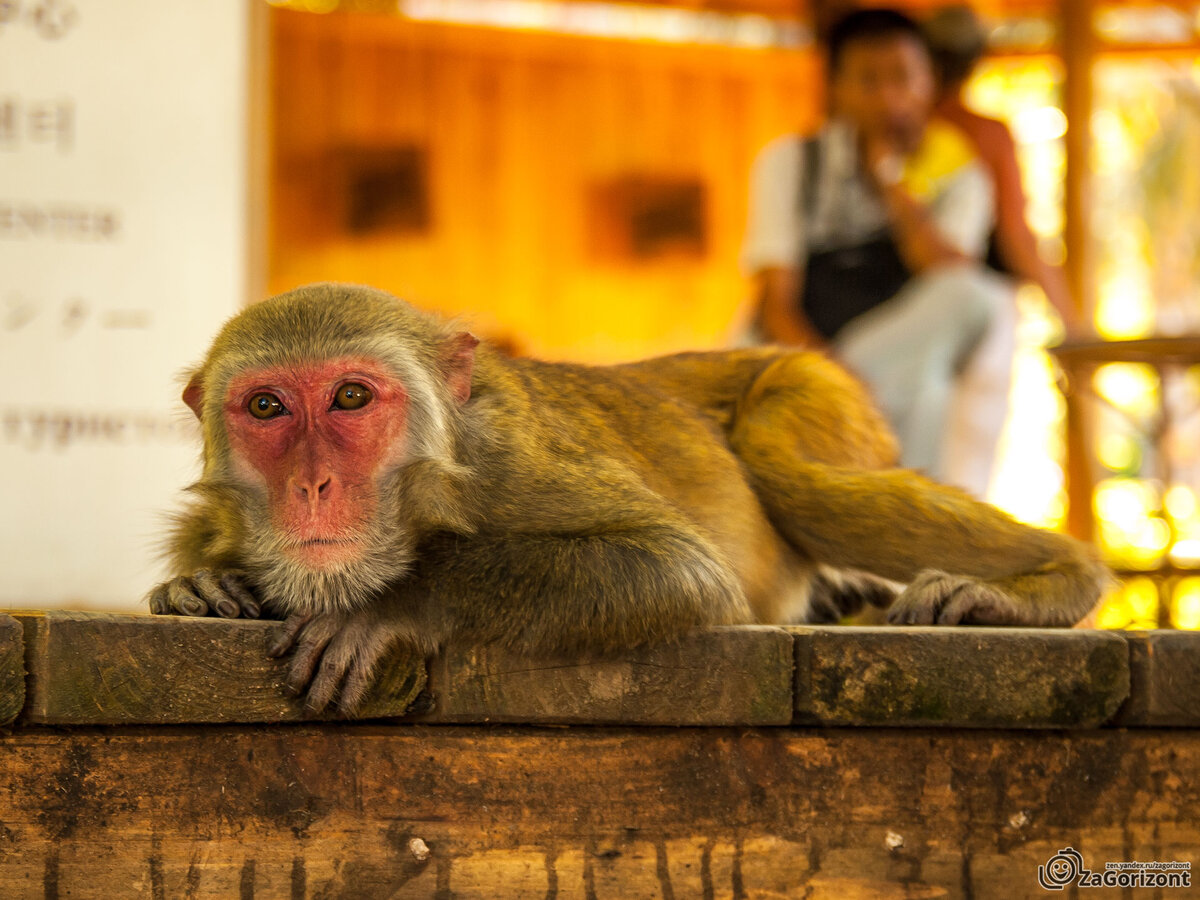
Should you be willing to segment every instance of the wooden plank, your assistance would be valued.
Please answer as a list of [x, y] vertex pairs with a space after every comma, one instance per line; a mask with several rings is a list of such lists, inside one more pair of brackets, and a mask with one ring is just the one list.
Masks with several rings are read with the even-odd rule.
[[[1096, 277], [1094, 270], [1096, 256], [1091, 223], [1091, 124], [1094, 107], [1093, 65], [1097, 51], [1094, 20], [1095, 0], [1061, 0], [1058, 6], [1059, 30], [1064, 69], [1063, 106], [1068, 126], [1065, 138], [1066, 167], [1064, 185], [1064, 219], [1063, 236], [1066, 253], [1064, 272], [1073, 302], [1088, 327], [1094, 327]], [[1075, 537], [1089, 542], [1094, 539], [1096, 523], [1093, 508], [1094, 480], [1089, 452], [1088, 416], [1081, 407], [1078, 395], [1073, 387], [1067, 405], [1066, 485], [1068, 497], [1067, 520], [1068, 531]]]
[[[15, 614], [24, 626], [29, 674], [25, 722], [47, 724], [140, 724], [293, 721], [334, 716], [315, 716], [304, 709], [303, 700], [287, 696], [284, 685], [288, 661], [268, 658], [267, 649], [279, 623], [162, 616], [123, 616], [55, 611], [38, 614]], [[388, 675], [376, 686], [359, 716], [363, 718], [402, 716], [426, 683], [423, 660], [397, 653], [383, 668]]]
[[796, 721], [803, 724], [1034, 728], [1094, 727], [1109, 721], [1129, 694], [1128, 649], [1121, 635], [1110, 632], [1056, 629], [815, 627], [790, 629], [796, 639]]
[[1200, 732], [1144, 729], [1044, 732], [895, 729], [658, 729], [441, 727], [326, 724], [281, 727], [109, 728], [61, 731], [28, 728], [0, 737], [1, 882], [6, 898], [227, 897], [571, 898], [686, 897], [948, 898], [1041, 896], [1036, 868], [1065, 846], [1075, 847], [1094, 870], [1110, 860], [1194, 860], [1200, 824]]
[[25, 693], [24, 643], [22, 627], [19, 622], [7, 615], [0, 615], [0, 727], [8, 725], [14, 721], [24, 707]]
[[715, 628], [696, 633], [673, 645], [630, 651], [604, 660], [532, 659], [517, 656], [496, 647], [452, 648], [430, 663], [429, 691], [433, 695], [434, 709], [417, 720], [452, 723], [483, 722], [546, 724], [733, 725], [787, 724], [791, 719], [792, 638], [783, 629], [767, 627]]
[[1125, 636], [1130, 650], [1131, 688], [1130, 697], [1117, 716], [1116, 723], [1125, 726], [1155, 726], [1200, 727], [1200, 633], [1160, 630], [1145, 632], [1127, 632]]

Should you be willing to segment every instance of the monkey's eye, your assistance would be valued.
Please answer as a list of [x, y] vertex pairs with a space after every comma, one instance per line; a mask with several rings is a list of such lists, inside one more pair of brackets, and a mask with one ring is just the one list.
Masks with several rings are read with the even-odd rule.
[[264, 420], [286, 413], [287, 409], [275, 395], [270, 393], [258, 393], [251, 397], [247, 407], [250, 414], [256, 418]]
[[339, 388], [333, 400], [333, 408], [348, 410], [356, 410], [368, 404], [372, 400], [373, 395], [370, 389], [360, 383], [348, 383]]

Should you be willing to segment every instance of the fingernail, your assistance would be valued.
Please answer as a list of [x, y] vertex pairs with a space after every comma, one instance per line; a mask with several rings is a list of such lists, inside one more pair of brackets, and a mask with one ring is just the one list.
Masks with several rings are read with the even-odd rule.
[[207, 612], [207, 606], [201, 601], [195, 598], [189, 598], [182, 601], [182, 607], [185, 614], [192, 616], [204, 616]]

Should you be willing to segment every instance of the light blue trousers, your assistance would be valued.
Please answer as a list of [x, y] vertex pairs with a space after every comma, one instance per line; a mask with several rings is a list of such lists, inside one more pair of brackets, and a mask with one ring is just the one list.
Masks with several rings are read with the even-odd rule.
[[914, 277], [896, 296], [848, 324], [834, 340], [835, 355], [866, 382], [895, 430], [902, 447], [901, 465], [919, 470], [936, 479], [946, 480], [950, 463], [944, 456], [945, 438], [957, 377], [1012, 299], [1011, 283], [979, 265], [963, 264], [938, 268]]

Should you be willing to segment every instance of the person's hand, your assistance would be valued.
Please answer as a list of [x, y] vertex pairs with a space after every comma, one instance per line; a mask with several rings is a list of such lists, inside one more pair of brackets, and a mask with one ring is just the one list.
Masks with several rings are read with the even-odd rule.
[[863, 141], [863, 160], [867, 175], [873, 184], [881, 191], [896, 186], [901, 180], [903, 173], [903, 158], [895, 142], [885, 134], [879, 133], [865, 135]]

